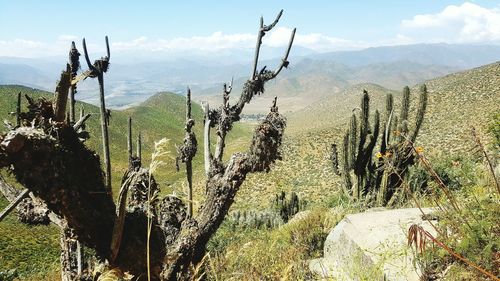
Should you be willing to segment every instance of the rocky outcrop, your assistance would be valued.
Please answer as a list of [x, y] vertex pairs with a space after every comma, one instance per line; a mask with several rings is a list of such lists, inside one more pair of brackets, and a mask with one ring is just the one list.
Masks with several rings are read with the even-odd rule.
[[[396, 210], [373, 209], [366, 212], [348, 215], [334, 227], [328, 236], [324, 248], [324, 257], [319, 259], [311, 260], [309, 265], [312, 272], [316, 273], [319, 279], [333, 278], [337, 280], [419, 280], [420, 269], [414, 258], [414, 251], [407, 244], [407, 238], [408, 228], [414, 224], [420, 225], [435, 236], [435, 232], [428, 221], [422, 218], [422, 214], [418, 208]], [[424, 213], [431, 213], [433, 209], [425, 208]]]

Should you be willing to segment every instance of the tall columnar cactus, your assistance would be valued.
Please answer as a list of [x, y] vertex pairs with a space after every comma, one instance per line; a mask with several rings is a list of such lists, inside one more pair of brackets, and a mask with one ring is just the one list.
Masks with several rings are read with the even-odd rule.
[[300, 200], [298, 196], [295, 192], [291, 192], [290, 196], [287, 198], [286, 194], [283, 190], [280, 194], [276, 194], [276, 197], [274, 203], [274, 207], [279, 213], [279, 214], [285, 223], [301, 210], [305, 209], [306, 201]]
[[[414, 164], [414, 157], [411, 146], [415, 142], [422, 125], [427, 105], [427, 97], [428, 95], [426, 85], [421, 85], [420, 90], [418, 108], [412, 129], [409, 128], [410, 123], [409, 119], [410, 97], [410, 90], [406, 86], [403, 90], [400, 118], [394, 117], [394, 111], [391, 106], [391, 111], [387, 111], [386, 128], [382, 136], [382, 144], [379, 156], [379, 171], [377, 177], [377, 183], [378, 189], [377, 200], [378, 204], [384, 205], [388, 203], [401, 185], [401, 179], [404, 179], [408, 173], [408, 168]], [[389, 94], [387, 98], [387, 105], [393, 100], [392, 95]]]
[[[369, 191], [372, 180], [373, 163], [371, 155], [375, 146], [379, 131], [380, 118], [378, 110], [375, 113], [373, 121], [373, 128], [370, 127], [369, 116], [369, 94], [365, 89], [361, 104], [361, 111], [359, 121], [354, 112], [351, 118], [350, 126], [344, 137], [344, 148], [343, 150], [344, 160], [343, 171], [344, 181], [346, 188], [350, 192], [353, 197], [358, 199]], [[352, 186], [351, 172], [353, 172], [357, 182]]]
[[331, 152], [330, 159], [332, 161], [332, 165], [333, 171], [336, 175], [340, 175], [338, 157], [337, 146], [336, 144], [332, 144], [330, 154]]
[[[422, 124], [427, 104], [427, 92], [425, 84], [420, 90], [419, 104], [413, 128], [409, 130], [410, 89], [406, 86], [403, 90], [401, 110], [398, 118], [394, 111], [393, 96], [388, 94], [386, 100], [386, 115], [384, 121], [379, 150], [374, 154], [374, 150], [380, 130], [380, 114], [376, 110], [373, 119], [373, 127], [370, 126], [369, 97], [368, 91], [364, 90], [359, 116], [354, 112], [351, 119], [349, 128], [344, 136], [343, 147], [343, 157], [342, 174], [345, 190], [357, 199], [367, 195], [376, 195], [378, 204], [383, 205], [387, 204], [401, 185], [400, 177], [404, 178], [407, 174], [408, 168], [415, 163], [410, 144], [415, 141]], [[375, 156], [379, 158], [378, 162], [373, 161]], [[351, 180], [354, 173], [355, 181]]]

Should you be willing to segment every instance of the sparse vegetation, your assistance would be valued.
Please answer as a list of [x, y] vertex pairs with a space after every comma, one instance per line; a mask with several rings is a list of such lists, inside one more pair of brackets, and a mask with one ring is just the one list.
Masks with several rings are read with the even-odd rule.
[[[0, 116], [5, 125], [0, 134], [0, 214], [0, 280], [306, 280], [319, 279], [307, 262], [335, 248], [325, 242], [332, 230], [347, 214], [391, 208], [417, 207], [422, 214], [410, 228], [401, 227], [401, 233], [407, 234], [408, 246], [397, 252], [386, 249], [390, 243], [376, 244], [384, 256], [372, 264], [364, 260], [367, 249], [351, 249], [353, 260], [341, 269], [361, 280], [372, 280], [374, 275], [385, 276], [387, 256], [411, 255], [422, 280], [500, 280], [500, 111], [500, 62], [429, 80], [422, 80], [455, 70], [450, 66], [431, 66], [397, 62], [370, 64], [375, 55], [351, 59], [363, 64], [354, 66], [306, 56], [294, 67], [294, 71], [268, 88], [266, 82], [273, 80], [289, 65], [288, 58], [295, 34], [293, 29], [284, 55], [273, 71], [260, 64], [262, 40], [280, 21], [281, 13], [267, 26], [261, 17], [250, 77], [236, 78], [240, 85], [224, 84], [217, 97], [199, 97], [202, 86], [192, 83], [193, 97], [188, 87], [187, 99], [174, 93], [157, 93], [142, 103], [118, 110], [106, 108], [104, 80], [110, 61], [110, 48], [106, 37], [107, 55], [91, 63], [84, 39], [83, 44], [87, 70], [80, 71], [79, 53], [75, 43], [71, 44], [69, 63], [64, 68], [54, 93], [13, 85], [0, 85]], [[77, 84], [88, 78], [98, 78], [100, 107], [78, 101]], [[426, 83], [398, 92], [367, 81], [397, 89], [401, 84]], [[281, 88], [279, 98], [262, 94]], [[188, 66], [204, 64], [192, 61]]]
[[[499, 253], [500, 249], [500, 209], [499, 205], [500, 193], [495, 189], [496, 181], [495, 175], [491, 173], [475, 155], [469, 155], [454, 158], [439, 165], [441, 172], [426, 164], [425, 171], [432, 176], [423, 182], [428, 182], [429, 196], [439, 208], [437, 215], [439, 219], [439, 224], [435, 226], [438, 236], [434, 237], [417, 226], [412, 226], [409, 231], [409, 240], [410, 245], [414, 244], [419, 258], [419, 262], [424, 270], [423, 275], [426, 280], [433, 280], [437, 278], [444, 278], [444, 280], [497, 280], [500, 273]], [[419, 158], [426, 161], [423, 155], [419, 154]], [[471, 156], [477, 159], [472, 161]]]
[[[367, 197], [376, 199], [377, 204], [384, 206], [393, 202], [396, 194], [402, 192], [401, 185], [410, 168], [414, 163], [414, 156], [411, 148], [416, 139], [422, 124], [427, 104], [427, 90], [424, 84], [420, 90], [419, 104], [415, 124], [410, 132], [409, 126], [410, 90], [407, 86], [403, 89], [402, 102], [399, 119], [393, 105], [393, 96], [388, 93], [386, 101], [386, 114], [381, 133], [379, 149], [374, 152], [379, 136], [380, 126], [380, 113], [376, 110], [372, 121], [370, 121], [369, 98], [368, 92], [364, 90], [359, 117], [354, 112], [351, 118], [350, 126], [344, 137], [342, 155], [343, 162], [342, 176], [345, 190], [356, 200]], [[355, 181], [353, 182], [351, 174], [353, 172]], [[373, 121], [373, 128], [370, 127], [369, 123]]]

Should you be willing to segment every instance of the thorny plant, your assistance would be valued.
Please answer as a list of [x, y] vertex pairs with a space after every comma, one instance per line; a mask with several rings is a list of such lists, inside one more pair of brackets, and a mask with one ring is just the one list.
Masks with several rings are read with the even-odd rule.
[[409, 227], [408, 233], [408, 246], [415, 245], [415, 248], [417, 255], [420, 251], [420, 255], [424, 253], [427, 242], [429, 240], [443, 249], [457, 259], [472, 267], [493, 280], [500, 280], [492, 273], [488, 271], [456, 252], [441, 241], [437, 239], [431, 234], [427, 231], [421, 226], [414, 224]]
[[[408, 231], [408, 245], [410, 246], [415, 245], [417, 253], [423, 254], [428, 240], [442, 248], [455, 258], [461, 261], [485, 275], [494, 280], [500, 280], [499, 278], [492, 273], [473, 262], [469, 259], [458, 253], [441, 241], [432, 236], [431, 234], [420, 226], [416, 225], [411, 225]], [[434, 192], [431, 196], [437, 207], [443, 212], [453, 212], [454, 218], [459, 213], [460, 220], [468, 226], [471, 231], [473, 231], [471, 226], [460, 207], [455, 196], [434, 169], [429, 161], [424, 155], [422, 147], [417, 147], [407, 138], [406, 141], [419, 161], [431, 176], [445, 195], [453, 210], [447, 209], [439, 203], [436, 193]], [[414, 202], [421, 212], [423, 216], [429, 216], [423, 210], [415, 195], [411, 190], [407, 183], [396, 169], [391, 168], [391, 163], [389, 158], [384, 155], [378, 155], [378, 157], [384, 161], [384, 165], [390, 169], [390, 171], [400, 179], [404, 188], [404, 192], [411, 196]], [[429, 221], [430, 225], [434, 228], [437, 234], [442, 237], [448, 237], [447, 233], [443, 233], [432, 221]], [[475, 133], [473, 135], [476, 140], [479, 139]]]

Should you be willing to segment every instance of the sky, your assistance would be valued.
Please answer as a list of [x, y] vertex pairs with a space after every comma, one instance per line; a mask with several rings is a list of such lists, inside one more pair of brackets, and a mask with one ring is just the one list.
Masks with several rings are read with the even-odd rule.
[[74, 40], [80, 44], [82, 37], [86, 38], [89, 48], [95, 51], [104, 51], [104, 36], [108, 34], [113, 53], [132, 54], [138, 53], [147, 54], [163, 53], [172, 54], [207, 53], [246, 49], [253, 49], [260, 16], [264, 17], [264, 23], [270, 23], [281, 8], [285, 10], [277, 27], [264, 38], [264, 45], [271, 47], [284, 47], [288, 41], [292, 28], [298, 28], [294, 46], [317, 52], [359, 49], [378, 46], [425, 43], [500, 44], [500, 1], [438, 1], [434, 0], [366, 1], [274, 1], [270, 0], [234, 1], [225, 0], [213, 1], [124, 1], [97, 1], [93, 0], [79, 1], [0, 0], [0, 56], [27, 57], [34, 58], [66, 55], [70, 42]]

